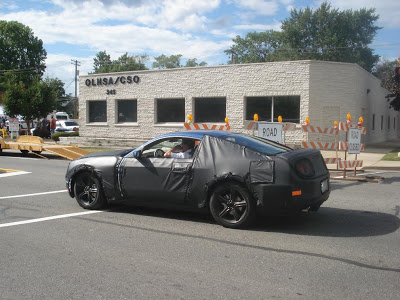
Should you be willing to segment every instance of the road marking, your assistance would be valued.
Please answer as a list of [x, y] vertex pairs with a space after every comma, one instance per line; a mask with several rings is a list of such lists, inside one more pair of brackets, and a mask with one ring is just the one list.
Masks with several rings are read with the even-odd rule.
[[0, 178], [5, 177], [17, 176], [18, 175], [30, 174], [32, 172], [22, 171], [13, 171], [9, 172], [3, 173], [0, 174]]
[[14, 222], [8, 223], [0, 224], [0, 228], [5, 227], [15, 226], [27, 224], [52, 220], [58, 219], [67, 218], [84, 215], [99, 213], [104, 212], [102, 211], [97, 211], [94, 210], [90, 211], [85, 211], [83, 212], [66, 214], [40, 218]]
[[48, 192], [36, 193], [30, 194], [16, 195], [0, 197], [0, 201], [2, 199], [9, 199], [14, 198], [27, 197], [43, 195], [59, 193], [66, 192], [68, 191], [64, 189], [65, 190], [52, 191]]

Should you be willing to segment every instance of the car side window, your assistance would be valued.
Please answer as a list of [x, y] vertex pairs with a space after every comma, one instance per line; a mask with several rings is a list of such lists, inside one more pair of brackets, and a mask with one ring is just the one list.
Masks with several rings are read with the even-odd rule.
[[164, 152], [166, 152], [176, 146], [181, 144], [182, 140], [183, 139], [177, 138], [169, 138], [160, 141], [156, 141], [155, 143], [150, 144], [143, 148], [142, 157], [154, 157], [154, 153], [159, 149], [163, 151]]

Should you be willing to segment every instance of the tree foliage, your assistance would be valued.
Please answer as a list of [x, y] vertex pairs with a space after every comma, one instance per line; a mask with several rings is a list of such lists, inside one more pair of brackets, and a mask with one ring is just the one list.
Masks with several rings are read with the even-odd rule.
[[56, 91], [52, 84], [52, 80], [48, 78], [44, 80], [40, 80], [38, 76], [32, 79], [31, 85], [27, 86], [21, 81], [20, 82], [15, 74], [7, 74], [6, 83], [5, 82], [6, 90], [3, 100], [6, 115], [13, 117], [18, 115], [22, 116], [27, 123], [29, 130], [31, 121], [37, 118], [45, 117], [49, 113], [55, 109], [56, 105]]
[[399, 61], [397, 60], [390, 61], [386, 60], [382, 60], [377, 64], [376, 68], [373, 73], [376, 76], [381, 80], [381, 86], [385, 88], [391, 92], [388, 96], [388, 100], [391, 107], [396, 111], [400, 111], [400, 83], [395, 81], [395, 76], [394, 69], [399, 65]]
[[205, 66], [208, 64], [204, 61], [203, 61], [199, 63], [197, 63], [197, 59], [195, 58], [191, 58], [193, 59], [188, 59], [186, 62], [185, 66], [183, 67], [194, 67], [201, 66]]
[[225, 51], [226, 54], [231, 55], [232, 59], [231, 59], [230, 63], [252, 63], [261, 62], [276, 61], [281, 60], [279, 56], [280, 56], [281, 52], [279, 52], [284, 46], [282, 40], [282, 33], [274, 30], [268, 30], [270, 31], [262, 32], [258, 33], [254, 32], [247, 33], [246, 37], [242, 39], [239, 35], [233, 40], [234, 44], [231, 48]]
[[[34, 36], [33, 31], [27, 26], [15, 21], [8, 21], [0, 20], [0, 70], [12, 70], [19, 80], [27, 84], [38, 76], [41, 77], [45, 69], [45, 60], [47, 56], [47, 53], [43, 46], [42, 40]], [[0, 83], [4, 82], [4, 76], [0, 76]]]
[[101, 51], [95, 55], [93, 67], [94, 71], [93, 73], [96, 74], [114, 72], [130, 71], [143, 70], [147, 70], [145, 63], [148, 59], [148, 55], [131, 55], [127, 53], [123, 54], [119, 58], [115, 60], [111, 60], [110, 55], [105, 51]]
[[190, 67], [205, 66], [208, 64], [207, 63], [203, 61], [199, 63], [197, 62], [197, 58], [192, 58], [187, 60], [185, 65], [181, 65], [181, 60], [182, 54], [167, 56], [163, 54], [159, 56], [154, 58], [155, 59], [152, 65], [153, 68], [163, 69], [167, 69], [185, 67]]
[[248, 33], [244, 39], [237, 37], [233, 40], [234, 44], [231, 49], [225, 50], [227, 54], [232, 53], [236, 57], [235, 62], [242, 63], [288, 60], [317, 60], [356, 63], [368, 71], [372, 71], [379, 58], [368, 46], [372, 41], [380, 27], [374, 25], [380, 16], [375, 14], [375, 9], [345, 10], [332, 9], [329, 3], [325, 2], [315, 11], [308, 7], [303, 10], [292, 9], [290, 17], [282, 21], [281, 32], [271, 30], [266, 32], [256, 33]]
[[181, 67], [180, 60], [182, 56], [181, 54], [168, 56], [167, 56], [163, 54], [159, 56], [154, 58], [156, 60], [152, 63], [152, 67], [154, 68], [163, 69], [177, 68]]

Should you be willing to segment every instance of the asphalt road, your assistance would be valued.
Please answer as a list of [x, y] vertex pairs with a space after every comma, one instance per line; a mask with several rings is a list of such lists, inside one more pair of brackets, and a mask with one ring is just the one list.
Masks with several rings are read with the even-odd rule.
[[0, 299], [399, 299], [400, 289], [400, 220], [400, 173], [381, 173], [386, 179], [380, 183], [332, 182], [332, 196], [317, 213], [261, 220], [253, 228], [246, 230], [230, 230], [217, 225], [209, 216], [153, 209], [136, 208], [132, 206], [113, 206], [109, 210], [94, 213], [83, 210], [65, 191], [64, 176], [68, 161], [60, 159], [43, 160], [4, 152], [0, 157], [0, 168], [28, 172], [8, 177], [0, 173]]

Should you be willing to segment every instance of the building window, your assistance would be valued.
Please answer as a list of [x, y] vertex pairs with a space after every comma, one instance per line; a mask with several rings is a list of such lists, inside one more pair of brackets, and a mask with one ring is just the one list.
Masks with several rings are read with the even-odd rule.
[[372, 114], [372, 130], [375, 130], [375, 114]]
[[260, 121], [272, 121], [277, 122], [279, 116], [282, 116], [284, 122], [300, 123], [300, 96], [275, 96], [273, 97], [248, 97], [246, 100], [246, 120], [253, 120], [254, 114], [258, 114]]
[[195, 101], [195, 122], [221, 122], [221, 123], [225, 121], [226, 113], [226, 98], [197, 98], [193, 101]]
[[156, 113], [157, 111], [156, 120], [157, 123], [174, 122], [185, 122], [185, 99], [156, 99]]
[[89, 123], [94, 122], [107, 122], [107, 105], [105, 100], [103, 101], [89, 101]]
[[254, 118], [254, 114], [258, 114], [259, 120], [260, 121], [266, 121], [271, 122], [272, 97], [248, 97], [246, 100], [246, 120], [253, 120]]
[[390, 116], [388, 116], [388, 130], [390, 130]]
[[384, 120], [384, 116], [382, 114], [381, 116], [381, 130], [383, 130], [384, 125], [383, 124]]
[[137, 100], [117, 100], [117, 123], [132, 122], [137, 122]]

